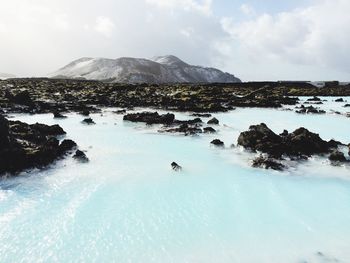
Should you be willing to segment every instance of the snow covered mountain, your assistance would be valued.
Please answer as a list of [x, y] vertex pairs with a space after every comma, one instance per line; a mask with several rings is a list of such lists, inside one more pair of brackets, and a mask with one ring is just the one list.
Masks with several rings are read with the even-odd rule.
[[0, 81], [2, 79], [15, 78], [16, 76], [11, 74], [1, 73], [0, 74]]
[[75, 78], [101, 80], [107, 80], [112, 82], [135, 83], [212, 83], [216, 82], [225, 83], [240, 82], [240, 80], [233, 75], [214, 68], [208, 68], [197, 66], [193, 66], [186, 63], [174, 56], [162, 56], [151, 59], [127, 58], [125, 57], [116, 59], [96, 58], [82, 58], [74, 61], [55, 72], [49, 75], [49, 77], [56, 78]]

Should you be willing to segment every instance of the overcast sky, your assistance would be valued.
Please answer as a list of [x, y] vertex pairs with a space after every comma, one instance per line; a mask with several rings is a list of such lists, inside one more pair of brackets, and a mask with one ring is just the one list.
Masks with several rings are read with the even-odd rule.
[[150, 58], [156, 55], [174, 54], [190, 64], [216, 67], [234, 74], [244, 80], [330, 80], [337, 79], [343, 81], [350, 80], [350, 0], [188, 0], [0, 0], [0, 72], [16, 74], [18, 76], [45, 76], [75, 59], [82, 57], [100, 57], [115, 58], [124, 56]]

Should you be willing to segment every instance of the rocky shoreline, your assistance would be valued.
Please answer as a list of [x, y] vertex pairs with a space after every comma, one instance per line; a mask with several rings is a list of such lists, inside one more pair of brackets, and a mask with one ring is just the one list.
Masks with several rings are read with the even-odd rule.
[[64, 79], [30, 78], [32, 79], [11, 79], [0, 81], [0, 107], [4, 112], [53, 113], [58, 113], [70, 111], [78, 112], [91, 111], [98, 111], [98, 107], [118, 107], [122, 108], [147, 107], [177, 111], [189, 111], [201, 113], [220, 112], [231, 110], [237, 107], [265, 107], [278, 108], [284, 105], [295, 105], [299, 102], [297, 96], [350, 96], [350, 85], [345, 86], [334, 83], [328, 83], [324, 88], [319, 88], [307, 83], [279, 82], [263, 82], [220, 84], [170, 84], [166, 85], [146, 84], [133, 85], [82, 80]]
[[[39, 79], [12, 79], [0, 81], [0, 174], [8, 172], [15, 174], [28, 168], [43, 167], [55, 161], [76, 150], [74, 158], [84, 162], [89, 160], [83, 152], [77, 149], [76, 143], [70, 140], [64, 140], [60, 143], [58, 137], [66, 134], [59, 125], [49, 126], [42, 124], [29, 125], [18, 121], [8, 121], [4, 115], [11, 113], [52, 113], [54, 118], [61, 119], [66, 118], [65, 112], [76, 112], [84, 116], [83, 124], [89, 125], [96, 124], [89, 116], [90, 112], [99, 112], [101, 107], [115, 107], [123, 108], [114, 114], [122, 114], [124, 121], [142, 122], [147, 125], [160, 124], [159, 133], [177, 133], [185, 135], [194, 135], [204, 133], [215, 134], [220, 121], [212, 117], [212, 113], [233, 110], [237, 107], [248, 107], [279, 108], [285, 105], [295, 106], [295, 112], [302, 114], [322, 114], [326, 112], [312, 105], [306, 106], [304, 104], [312, 104], [316, 105], [324, 103], [316, 96], [350, 96], [350, 86], [341, 86], [335, 83], [328, 83], [324, 88], [318, 88], [306, 83], [269, 82], [219, 84], [180, 84], [158, 85], [143, 84], [139, 85], [108, 83], [95, 81], [77, 80], [49, 79], [41, 78]], [[293, 160], [305, 160], [314, 155], [328, 155], [330, 162], [347, 163], [348, 159], [338, 148], [344, 144], [336, 141], [325, 142], [317, 135], [304, 128], [300, 128], [292, 133], [285, 131], [278, 136], [264, 124], [250, 126], [249, 130], [240, 134], [237, 145], [262, 154], [251, 163], [255, 167], [282, 170], [287, 168], [283, 161], [287, 158]], [[193, 119], [187, 120], [176, 120], [174, 113], [160, 114], [156, 112], [149, 112], [127, 113], [135, 107], [143, 107], [175, 111], [187, 111], [192, 112]], [[302, 105], [299, 100], [298, 96], [314, 96]], [[215, 146], [224, 147], [224, 143], [217, 138], [210, 143]], [[345, 99], [339, 98], [335, 102], [346, 103]], [[211, 118], [206, 124], [201, 118]]]
[[43, 168], [75, 151], [77, 147], [77, 145], [74, 141], [66, 139], [60, 141], [59, 137], [65, 136], [66, 132], [58, 125], [53, 125], [51, 126], [37, 123], [29, 125], [29, 124], [18, 121], [10, 121], [0, 114], [0, 174], [6, 174], [15, 175], [25, 170], [33, 168]]

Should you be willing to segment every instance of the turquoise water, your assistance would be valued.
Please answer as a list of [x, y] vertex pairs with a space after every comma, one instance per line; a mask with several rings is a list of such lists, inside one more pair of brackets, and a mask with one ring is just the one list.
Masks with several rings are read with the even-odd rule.
[[[213, 126], [220, 131], [216, 135], [185, 136], [156, 133], [160, 126], [147, 127], [143, 124], [127, 123], [122, 121], [122, 116], [113, 114], [111, 109], [105, 109], [102, 114], [92, 114], [97, 125], [89, 126], [81, 124], [82, 116], [74, 114], [63, 120], [54, 120], [51, 115], [15, 115], [16, 119], [32, 123], [60, 124], [87, 154], [91, 161], [86, 164], [77, 163], [70, 158], [59, 162], [44, 171], [30, 171], [17, 178], [3, 179], [0, 184], [0, 262], [350, 262], [350, 167], [331, 167], [325, 157], [316, 157], [305, 163], [294, 165], [286, 172], [267, 171], [251, 168], [250, 162], [254, 155], [229, 145], [236, 143], [239, 133], [253, 124], [264, 122], [276, 132], [282, 132], [286, 128], [290, 130], [303, 126], [319, 134], [325, 139], [333, 138], [350, 143], [350, 118], [333, 114], [319, 115], [300, 115], [290, 111], [266, 109], [240, 109], [227, 113], [214, 114], [220, 121], [220, 126]], [[210, 141], [218, 137], [225, 142], [225, 149], [210, 147]], [[345, 111], [341, 103], [330, 102], [321, 107]], [[174, 160], [185, 168], [179, 173], [172, 171], [170, 165]], [[188, 119], [190, 114], [176, 113], [177, 118]]]

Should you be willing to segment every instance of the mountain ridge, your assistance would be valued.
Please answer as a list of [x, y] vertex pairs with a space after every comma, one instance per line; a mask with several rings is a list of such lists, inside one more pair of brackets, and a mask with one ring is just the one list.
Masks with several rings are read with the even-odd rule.
[[126, 57], [121, 57], [116, 59], [84, 57], [71, 62], [48, 76], [52, 78], [66, 78], [96, 80], [107, 80], [113, 82], [136, 83], [213, 83], [217, 82], [226, 83], [242, 82], [233, 75], [214, 68], [190, 65], [173, 55], [160, 56], [150, 59]]

